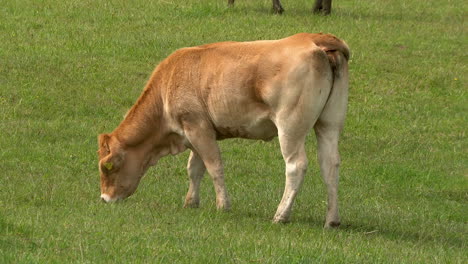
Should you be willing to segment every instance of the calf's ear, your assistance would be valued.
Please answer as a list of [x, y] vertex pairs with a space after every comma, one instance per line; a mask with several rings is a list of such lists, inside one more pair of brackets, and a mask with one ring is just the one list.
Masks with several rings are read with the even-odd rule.
[[110, 147], [110, 143], [111, 135], [107, 134], [100, 134], [98, 137], [98, 142], [99, 148], [98, 152], [100, 160], [99, 163], [102, 172], [110, 172], [116, 170], [120, 168], [123, 161], [123, 152], [118, 145]]
[[99, 164], [102, 172], [111, 172], [119, 169], [122, 165], [124, 158], [123, 152], [119, 151], [116, 151], [118, 152], [108, 154], [107, 156], [100, 160]]
[[105, 152], [110, 153], [109, 143], [110, 137], [110, 135], [108, 134], [100, 134], [98, 137], [98, 141], [99, 151], [107, 151]]

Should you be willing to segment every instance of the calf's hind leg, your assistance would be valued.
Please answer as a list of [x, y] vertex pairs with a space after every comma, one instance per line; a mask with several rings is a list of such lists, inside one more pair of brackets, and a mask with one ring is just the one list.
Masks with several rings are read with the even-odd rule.
[[277, 223], [279, 222], [283, 223], [288, 222], [290, 217], [292, 206], [302, 184], [307, 168], [307, 163], [308, 163], [304, 147], [305, 139], [305, 135], [298, 140], [286, 134], [280, 135], [279, 138], [281, 149], [286, 165], [286, 179], [284, 192], [280, 203], [278, 207], [273, 221]]
[[328, 206], [325, 224], [324, 228], [336, 227], [340, 225], [340, 220], [338, 210], [338, 182], [339, 178], [338, 176], [340, 160], [338, 149], [338, 140], [340, 132], [339, 128], [329, 124], [325, 124], [319, 121], [315, 126], [318, 149], [318, 160], [320, 165], [321, 173], [327, 188], [328, 196]]
[[348, 75], [346, 67], [341, 74], [341, 78], [335, 78], [334, 85], [326, 105], [314, 127], [316, 133], [318, 150], [318, 159], [320, 166], [322, 176], [327, 187], [328, 195], [328, 206], [325, 224], [324, 228], [336, 227], [340, 225], [340, 219], [338, 211], [338, 189], [339, 173], [340, 157], [338, 149], [338, 143], [340, 134], [343, 128], [347, 109], [348, 93]]
[[[319, 107], [316, 102], [303, 102], [288, 111], [284, 111], [277, 116], [276, 123], [278, 130], [279, 141], [281, 150], [286, 167], [285, 173], [286, 179], [284, 192], [282, 198], [275, 215], [273, 221], [277, 223], [279, 222], [284, 223], [289, 221], [292, 208], [295, 198], [299, 191], [306, 173], [308, 162], [305, 150], [305, 144], [306, 136], [311, 129], [318, 116], [318, 111], [314, 108]], [[314, 98], [306, 94], [303, 97], [310, 98]]]

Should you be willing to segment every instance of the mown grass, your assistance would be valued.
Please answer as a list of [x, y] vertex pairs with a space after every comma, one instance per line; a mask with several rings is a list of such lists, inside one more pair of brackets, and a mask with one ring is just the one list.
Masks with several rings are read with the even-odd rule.
[[[195, 263], [466, 263], [468, 194], [466, 141], [467, 107], [466, 83], [467, 37], [465, 18], [467, 7], [464, 1], [383, 1], [336, 1], [331, 17], [311, 16], [312, 0], [282, 1], [287, 12], [282, 16], [272, 15], [270, 0], [237, 1], [234, 8], [228, 9], [224, 0], [88, 1], [18, 1], [2, 1], [0, 8], [0, 263], [126, 263], [130, 262]], [[308, 154], [311, 165], [301, 193], [295, 204], [292, 222], [285, 226], [270, 223], [282, 193], [284, 181], [284, 167], [277, 141], [268, 143], [231, 139], [221, 143], [233, 208], [229, 213], [215, 212], [213, 186], [206, 176], [202, 189], [202, 205], [200, 209], [182, 209], [182, 203], [188, 184], [185, 168], [188, 153], [162, 159], [158, 166], [150, 170], [135, 195], [122, 203], [106, 205], [99, 202], [99, 179], [97, 169], [96, 134], [113, 130], [138, 96], [154, 66], [176, 48], [226, 40], [277, 39], [298, 32], [330, 32], [346, 40], [352, 49], [349, 113], [341, 144], [342, 161], [340, 195], [343, 224], [337, 231], [322, 230], [326, 207], [324, 186], [317, 172], [314, 135], [308, 138]]]

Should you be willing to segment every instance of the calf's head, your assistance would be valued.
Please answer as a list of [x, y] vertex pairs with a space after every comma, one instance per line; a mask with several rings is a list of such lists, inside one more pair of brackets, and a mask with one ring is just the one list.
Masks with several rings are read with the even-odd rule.
[[98, 150], [101, 187], [101, 199], [106, 202], [111, 202], [124, 199], [133, 194], [137, 188], [141, 178], [149, 167], [149, 162], [145, 163], [137, 149], [127, 149], [120, 143], [116, 137], [108, 134], [101, 134], [98, 138], [99, 150]]

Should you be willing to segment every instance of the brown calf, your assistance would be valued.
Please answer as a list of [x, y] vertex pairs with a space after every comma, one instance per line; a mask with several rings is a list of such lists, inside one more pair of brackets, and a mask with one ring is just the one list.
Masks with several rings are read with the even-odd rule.
[[314, 128], [318, 142], [318, 157], [322, 174], [328, 189], [328, 210], [325, 227], [339, 226], [339, 221], [337, 197], [339, 158], [338, 139], [344, 123], [347, 106], [348, 90], [348, 67], [349, 49], [345, 43], [332, 35], [300, 33], [284, 39], [247, 42], [223, 42], [181, 49], [175, 52], [157, 66], [140, 97], [121, 123], [112, 133], [99, 135], [99, 166], [101, 178], [101, 198], [107, 202], [123, 199], [134, 193], [142, 177], [150, 166], [155, 165], [160, 158], [169, 154], [177, 154], [189, 148], [191, 152], [187, 167], [190, 180], [190, 184], [185, 203], [185, 207], [198, 207], [200, 182], [206, 170], [212, 178], [216, 193], [216, 204], [219, 209], [230, 209], [230, 203], [224, 180], [224, 172], [217, 140], [236, 137], [251, 139], [269, 140], [278, 136], [286, 167], [286, 181], [284, 193], [274, 218], [274, 222], [285, 222], [289, 220], [292, 205], [303, 181], [307, 166], [305, 147], [306, 135]]

